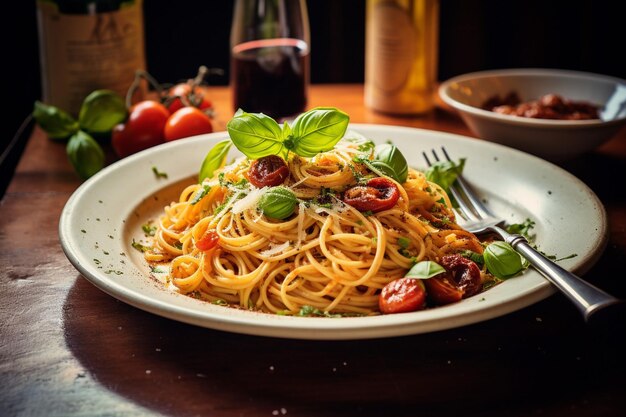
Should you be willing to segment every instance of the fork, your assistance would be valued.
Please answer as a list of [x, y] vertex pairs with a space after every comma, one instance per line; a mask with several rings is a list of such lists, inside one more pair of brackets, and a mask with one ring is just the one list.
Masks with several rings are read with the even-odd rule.
[[[477, 235], [494, 232], [498, 235], [516, 251], [521, 255], [539, 272], [571, 300], [583, 315], [587, 323], [594, 317], [594, 322], [599, 316], [614, 313], [618, 310], [622, 311], [626, 305], [623, 301], [608, 294], [561, 267], [543, 255], [532, 247], [523, 235], [510, 233], [503, 229], [504, 220], [494, 215], [481, 201], [470, 187], [467, 181], [459, 174], [456, 180], [450, 187], [450, 191], [458, 204], [458, 212], [465, 221], [463, 225], [466, 230]], [[428, 166], [432, 165], [426, 153], [422, 152], [423, 156]], [[451, 161], [446, 149], [442, 147], [442, 152], [447, 160]], [[440, 160], [436, 151], [432, 150], [433, 157], [438, 163]]]

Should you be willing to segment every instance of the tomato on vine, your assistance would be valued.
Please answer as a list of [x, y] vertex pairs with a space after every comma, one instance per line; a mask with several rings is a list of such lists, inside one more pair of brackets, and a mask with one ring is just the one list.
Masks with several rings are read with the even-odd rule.
[[213, 130], [212, 123], [209, 117], [199, 109], [195, 107], [183, 107], [170, 116], [165, 124], [164, 135], [166, 141], [171, 141], [183, 138], [212, 132]]
[[122, 158], [132, 154], [164, 142], [164, 129], [170, 115], [166, 107], [157, 101], [150, 100], [146, 100], [133, 105], [130, 109], [130, 114], [128, 120], [124, 123], [116, 125], [112, 131], [111, 142], [114, 149], [117, 155]]

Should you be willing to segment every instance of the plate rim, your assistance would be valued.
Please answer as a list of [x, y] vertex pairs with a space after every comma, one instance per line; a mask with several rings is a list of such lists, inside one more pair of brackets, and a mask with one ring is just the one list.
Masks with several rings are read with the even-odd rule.
[[[428, 319], [416, 320], [409, 314], [395, 316], [393, 320], [383, 320], [381, 316], [333, 319], [309, 317], [287, 317], [249, 311], [242, 317], [236, 314], [219, 314], [215, 317], [207, 317], [207, 312], [166, 303], [135, 291], [108, 277], [96, 274], [81, 262], [80, 257], [74, 252], [75, 248], [68, 230], [72, 223], [71, 219], [72, 209], [87, 191], [120, 167], [134, 163], [161, 149], [183, 145], [192, 141], [202, 141], [213, 138], [223, 138], [228, 132], [222, 131], [187, 139], [179, 143], [173, 142], [143, 151], [113, 163], [82, 184], [72, 193], [61, 213], [58, 230], [62, 250], [72, 265], [90, 282], [105, 293], [128, 304], [148, 312], [177, 321], [222, 331], [261, 336], [295, 339], [322, 340], [346, 340], [380, 338], [410, 335], [449, 329], [480, 322], [516, 311], [544, 299], [556, 291], [546, 280], [505, 303], [500, 303], [471, 306], [463, 316], [446, 317], [446, 306], [428, 310], [431, 314]], [[356, 130], [400, 130], [417, 134], [442, 135], [453, 141], [473, 141], [488, 148], [492, 147], [503, 152], [512, 152], [551, 166], [587, 193], [598, 212], [600, 224], [598, 249], [583, 255], [572, 269], [578, 273], [583, 273], [590, 269], [602, 255], [608, 241], [606, 210], [596, 194], [583, 182], [568, 171], [540, 158], [513, 148], [457, 134], [434, 130], [392, 125], [351, 123], [350, 128]], [[261, 315], [272, 320], [250, 320], [251, 315]], [[162, 288], [176, 296], [187, 297]], [[137, 202], [146, 196], [139, 196]]]

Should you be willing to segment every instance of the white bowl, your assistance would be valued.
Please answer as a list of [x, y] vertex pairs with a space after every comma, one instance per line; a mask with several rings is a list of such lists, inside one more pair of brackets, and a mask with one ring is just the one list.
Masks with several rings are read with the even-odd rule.
[[[443, 101], [458, 111], [466, 124], [478, 137], [522, 150], [552, 160], [564, 160], [594, 149], [615, 135], [626, 121], [626, 81], [618, 78], [589, 73], [563, 70], [541, 69], [509, 69], [477, 72], [458, 76], [445, 81], [439, 88], [439, 93]], [[546, 94], [556, 94], [570, 100], [587, 102], [600, 106], [601, 119], [589, 120], [562, 120], [540, 119], [506, 115], [482, 109], [483, 103], [494, 96], [503, 97], [512, 92], [516, 92], [522, 102], [535, 100]]]

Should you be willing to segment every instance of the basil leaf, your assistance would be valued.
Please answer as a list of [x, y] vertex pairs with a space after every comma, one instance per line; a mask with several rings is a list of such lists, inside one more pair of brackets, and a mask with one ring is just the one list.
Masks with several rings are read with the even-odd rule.
[[110, 90], [96, 90], [87, 96], [84, 100], [80, 109], [79, 116], [79, 124], [82, 129], [94, 133], [108, 133], [118, 124], [124, 121], [128, 114], [124, 101], [121, 96]]
[[263, 213], [267, 217], [275, 219], [284, 219], [290, 216], [294, 211], [298, 201], [294, 193], [285, 187], [280, 186], [268, 189], [260, 198], [258, 202], [258, 207]]
[[435, 262], [431, 261], [422, 261], [415, 264], [405, 275], [405, 277], [411, 278], [426, 279], [431, 278], [447, 271], [440, 265]]
[[232, 141], [239, 150], [250, 159], [256, 159], [270, 155], [278, 155], [284, 152], [283, 135], [280, 127], [274, 119], [261, 113], [248, 113], [239, 110], [227, 125], [228, 132]]
[[427, 180], [435, 183], [442, 187], [448, 194], [449, 192], [449, 188], [455, 181], [458, 175], [462, 174], [465, 162], [465, 158], [461, 158], [458, 164], [452, 161], [442, 161], [434, 163], [433, 165], [426, 170], [425, 175]]
[[345, 113], [335, 108], [327, 108], [319, 107], [308, 111], [297, 117], [291, 128], [291, 135], [285, 140], [285, 145], [288, 149], [301, 156], [306, 157], [312, 157], [318, 154], [332, 149], [335, 145], [344, 135], [347, 129], [349, 121], [349, 116]]
[[485, 249], [483, 255], [484, 261], [490, 273], [491, 273], [498, 278], [505, 279], [516, 275], [524, 269], [525, 259], [512, 248], [512, 246], [505, 242], [501, 241], [496, 241], [488, 245]]
[[202, 182], [206, 178], [212, 177], [215, 171], [223, 167], [225, 163], [228, 153], [233, 142], [231, 140], [227, 139], [216, 144], [207, 154], [201, 166], [198, 182]]
[[34, 105], [33, 116], [37, 123], [47, 134], [52, 139], [66, 139], [78, 131], [79, 125], [77, 121], [68, 113], [58, 107], [47, 105], [37, 100]]
[[406, 182], [408, 175], [408, 164], [405, 158], [399, 149], [394, 144], [381, 144], [375, 146], [374, 153], [374, 159], [371, 163], [382, 171], [388, 176], [400, 183]]
[[105, 158], [103, 150], [97, 142], [88, 134], [79, 129], [69, 140], [66, 147], [66, 152], [72, 165], [80, 177], [84, 179], [91, 177], [103, 167]]

